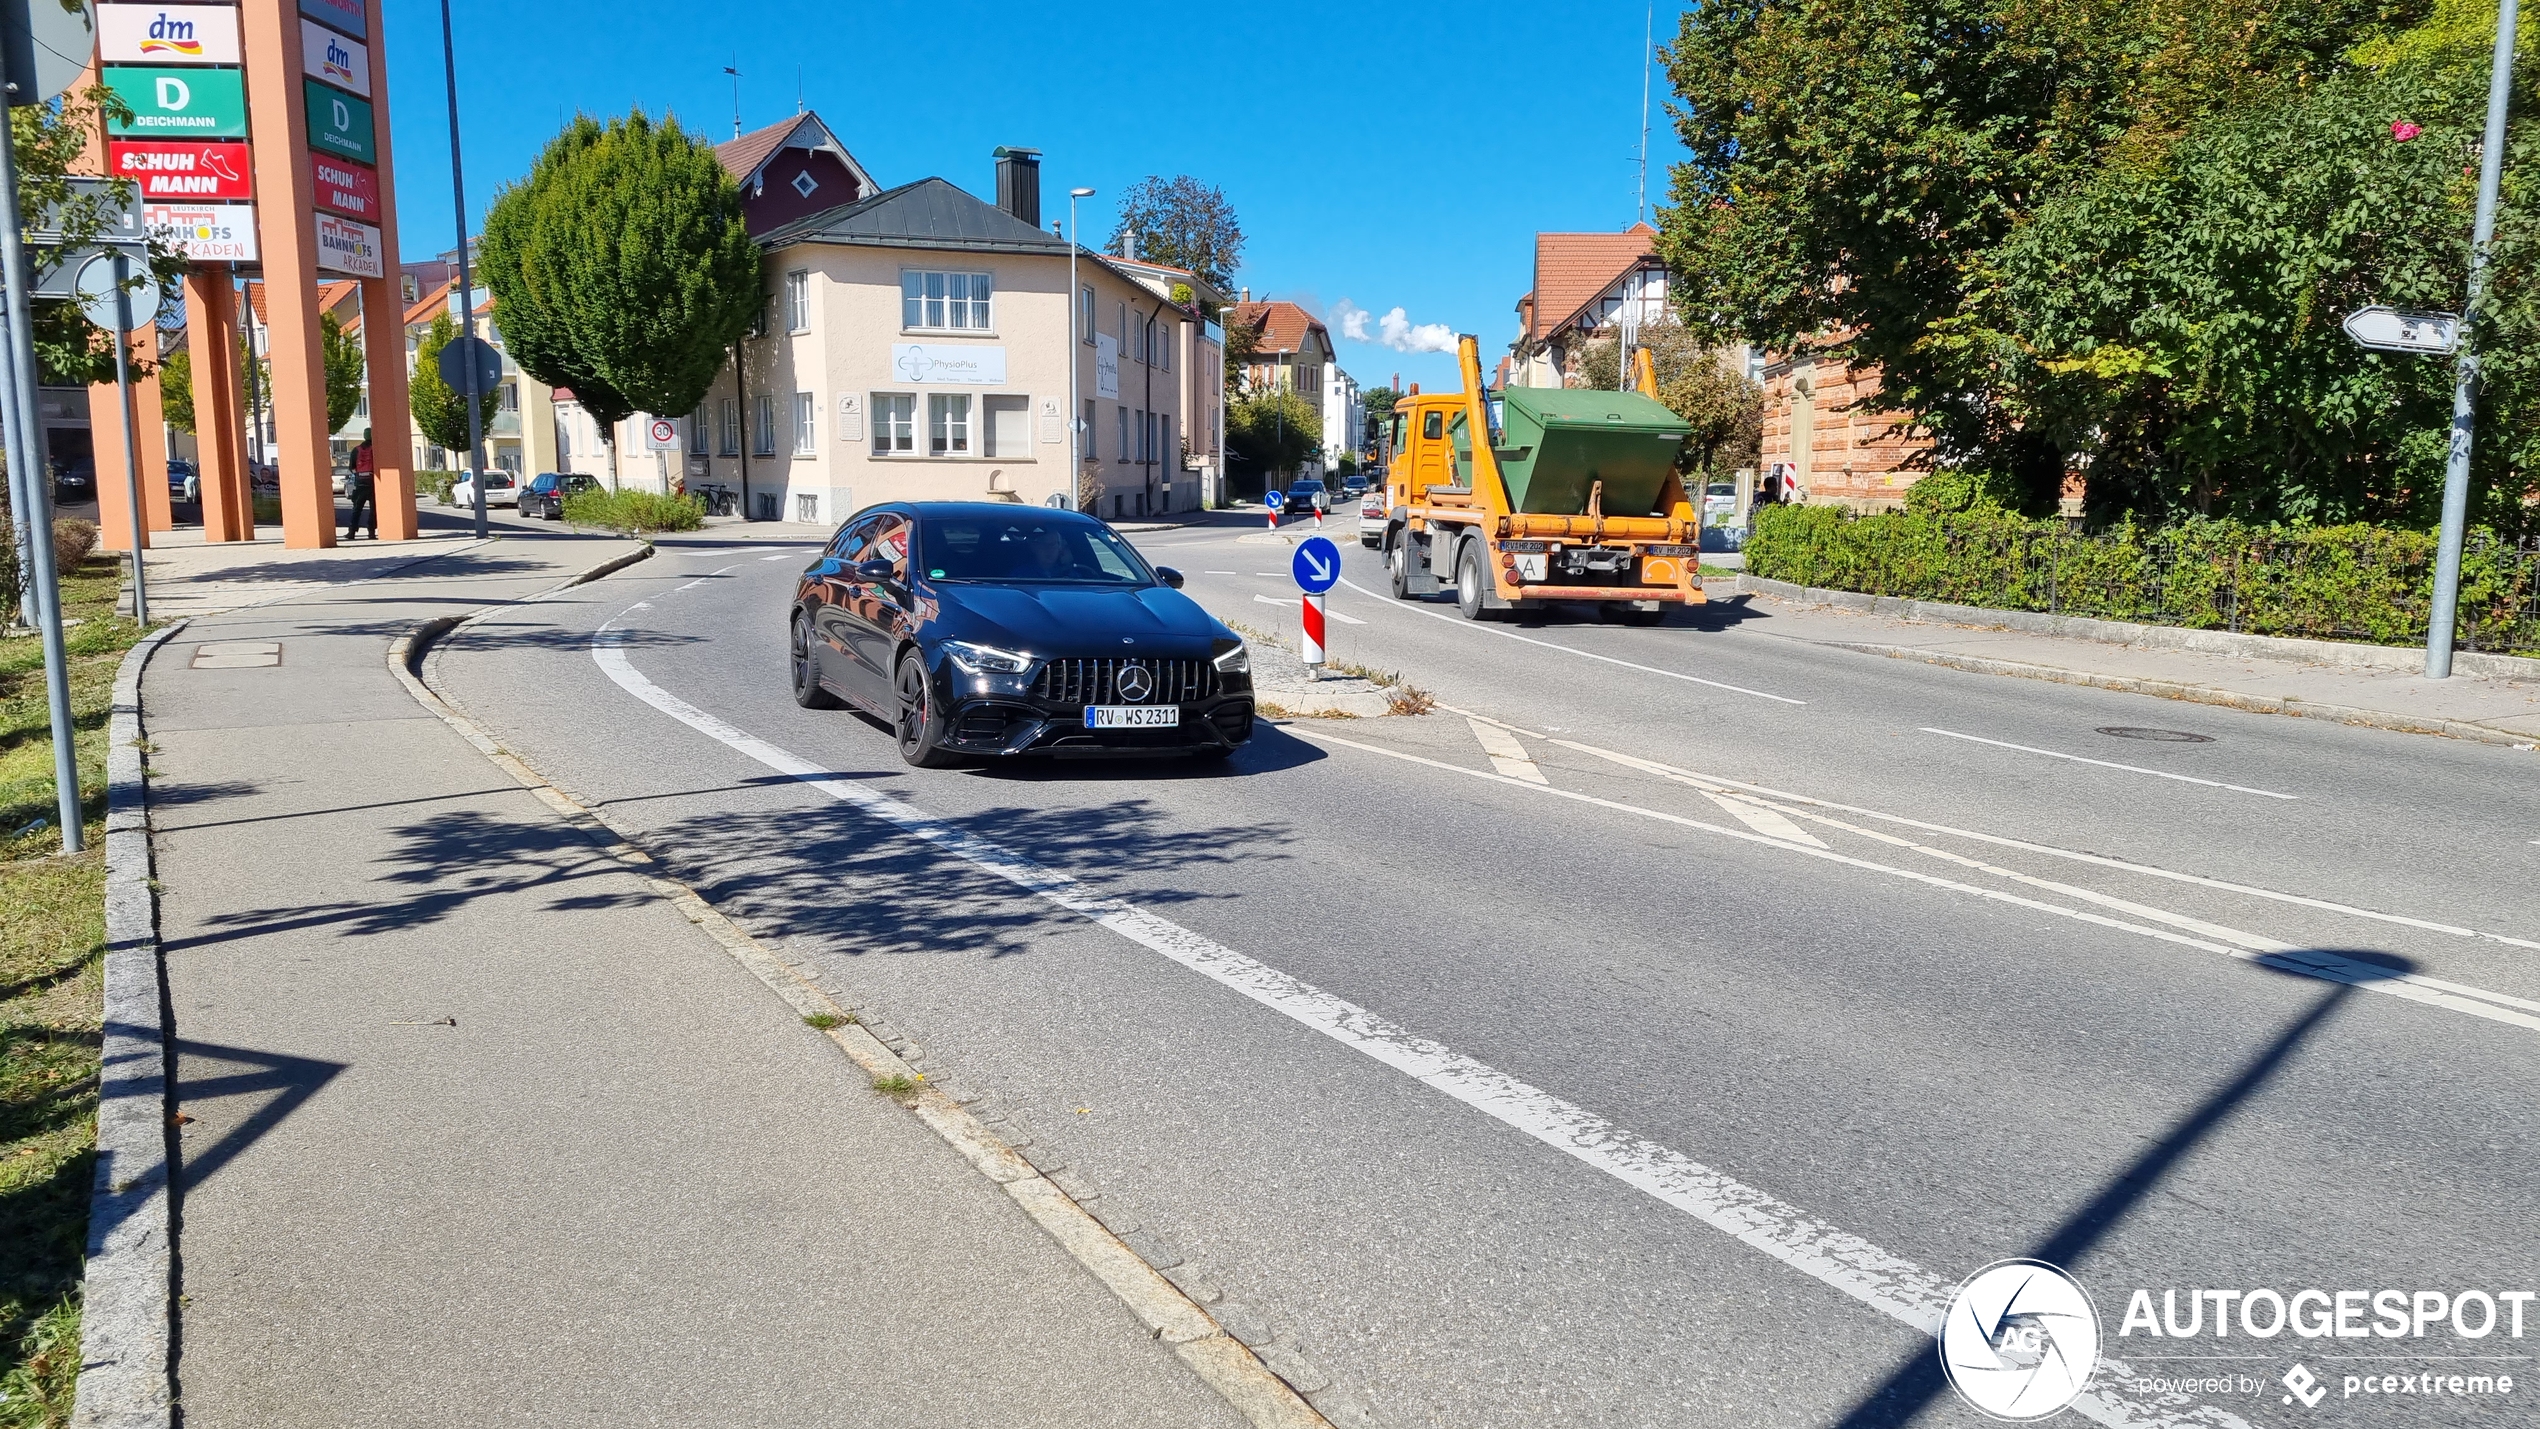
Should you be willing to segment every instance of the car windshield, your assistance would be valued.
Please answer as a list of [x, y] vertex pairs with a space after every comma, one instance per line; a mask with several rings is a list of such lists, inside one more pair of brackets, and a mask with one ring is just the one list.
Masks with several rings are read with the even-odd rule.
[[931, 580], [1134, 586], [1152, 585], [1155, 578], [1133, 549], [1106, 528], [1080, 518], [1019, 513], [1014, 515], [924, 517], [920, 523], [921, 551]]

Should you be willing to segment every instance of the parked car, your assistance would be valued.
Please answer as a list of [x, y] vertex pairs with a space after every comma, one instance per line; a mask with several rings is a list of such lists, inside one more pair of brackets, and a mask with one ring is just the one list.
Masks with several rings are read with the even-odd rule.
[[1299, 484], [1288, 489], [1284, 494], [1282, 516], [1312, 516], [1328, 510], [1330, 505], [1330, 495], [1320, 484]]
[[580, 492], [597, 489], [599, 484], [596, 478], [587, 474], [546, 472], [537, 474], [519, 492], [516, 505], [522, 516], [561, 520], [565, 498]]
[[344, 496], [348, 492], [351, 473], [349, 469], [344, 467], [336, 467], [331, 474], [331, 489], [336, 496]]
[[1371, 549], [1381, 549], [1387, 524], [1389, 511], [1385, 488], [1379, 487], [1367, 491], [1361, 498], [1358, 509], [1357, 532], [1362, 545]]
[[891, 724], [902, 759], [915, 767], [939, 767], [966, 756], [1166, 754], [1225, 757], [1251, 737], [1254, 709], [1248, 651], [1243, 640], [1181, 592], [1181, 574], [1149, 564], [1106, 523], [1078, 512], [987, 503], [919, 502], [873, 506], [849, 519], [800, 577], [789, 611], [792, 693], [804, 708], [860, 707]]
[[[518, 481], [511, 473], [502, 471], [484, 472], [485, 503], [489, 508], [499, 506], [517, 506], [519, 495]], [[462, 476], [452, 487], [446, 505], [473, 509], [476, 499], [472, 477]]]
[[54, 461], [55, 500], [62, 502], [82, 502], [93, 500], [96, 493], [93, 466], [88, 457]]
[[1727, 524], [1734, 519], [1736, 508], [1736, 489], [1734, 483], [1714, 481], [1705, 486], [1702, 499], [1702, 525]]
[[1352, 474], [1342, 479], [1342, 492], [1344, 496], [1354, 496], [1362, 494], [1370, 483], [1369, 478], [1361, 474]]
[[171, 500], [184, 503], [194, 503], [200, 500], [199, 475], [193, 463], [177, 457], [168, 461], [167, 468]]

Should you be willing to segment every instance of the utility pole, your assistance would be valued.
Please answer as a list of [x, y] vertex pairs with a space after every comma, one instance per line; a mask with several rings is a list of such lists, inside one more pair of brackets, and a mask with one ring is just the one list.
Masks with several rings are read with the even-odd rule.
[[1650, 64], [1654, 47], [1654, 0], [1645, 9], [1645, 28], [1644, 45], [1640, 53], [1640, 65], [1643, 84], [1641, 102], [1641, 124], [1638, 166], [1638, 188], [1636, 221], [1646, 221], [1647, 212], [1646, 184], [1649, 131]]
[[449, 0], [442, 0], [441, 9], [445, 56], [445, 75], [452, 158], [454, 205], [456, 218], [462, 328], [471, 357], [465, 364], [464, 396], [468, 419], [469, 449], [467, 456], [475, 536], [480, 541], [489, 537], [484, 478], [481, 461], [482, 429], [479, 364], [474, 360], [475, 332], [469, 225], [463, 186], [458, 105]]
[[2455, 397], [2425, 668], [2428, 679], [2448, 678], [2451, 672], [2460, 568], [2464, 546], [2478, 377], [2474, 332], [2487, 285], [2495, 220], [2498, 208], [2515, 51], [2518, 0], [2499, 0], [2498, 14], [2466, 299], [2460, 322]]
[[739, 81], [742, 73], [737, 66], [737, 52], [735, 52], [732, 64], [724, 67], [723, 72], [732, 77], [733, 99], [733, 137], [737, 139], [742, 136], [741, 102], [740, 98]]

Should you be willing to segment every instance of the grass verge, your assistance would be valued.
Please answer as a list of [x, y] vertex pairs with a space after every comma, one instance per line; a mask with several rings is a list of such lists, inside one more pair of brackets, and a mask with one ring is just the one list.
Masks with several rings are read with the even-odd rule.
[[79, 1289], [93, 1170], [102, 1001], [105, 768], [113, 680], [121, 658], [143, 632], [114, 613], [120, 562], [98, 556], [62, 577], [64, 616], [81, 623], [65, 632], [88, 852], [60, 857], [42, 642], [34, 635], [0, 640], [0, 1429], [67, 1425], [79, 1361]]

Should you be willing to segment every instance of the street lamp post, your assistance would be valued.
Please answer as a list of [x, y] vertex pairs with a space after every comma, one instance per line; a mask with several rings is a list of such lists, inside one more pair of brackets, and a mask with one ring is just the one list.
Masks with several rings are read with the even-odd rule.
[[467, 411], [469, 438], [468, 466], [473, 508], [474, 534], [479, 541], [488, 536], [484, 479], [480, 457], [483, 441], [478, 367], [472, 351], [475, 339], [471, 257], [461, 164], [458, 102], [449, 0], [441, 1], [451, 148], [454, 201], [457, 223], [459, 276], [462, 329], [471, 352], [465, 368], [463, 391]]
[[1078, 266], [1077, 200], [1094, 195], [1095, 189], [1088, 187], [1069, 190], [1068, 242], [1070, 249], [1070, 282], [1067, 300], [1070, 315], [1068, 363], [1069, 385], [1069, 408], [1066, 417], [1071, 435], [1070, 445], [1071, 457], [1067, 495], [1070, 509], [1081, 508], [1084, 432], [1079, 391], [1080, 348], [1084, 339], [1078, 328], [1083, 309]]
[[2500, 0], [2481, 162], [2466, 299], [2459, 326], [2455, 398], [2425, 663], [2427, 678], [2447, 678], [2451, 673], [2460, 569], [2465, 535], [2475, 406], [2479, 376], [2473, 336], [2486, 286], [2501, 181], [2515, 53], [2518, 0]]

